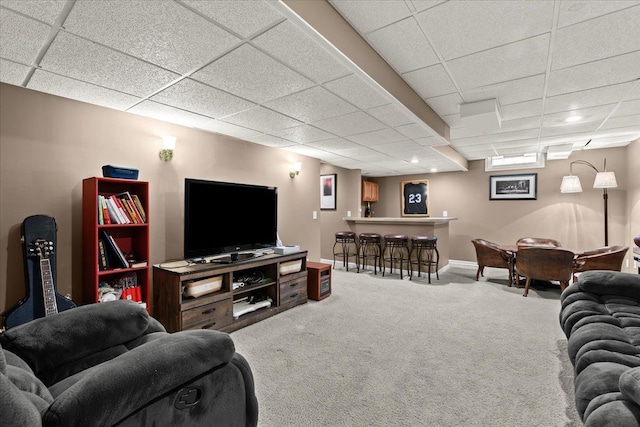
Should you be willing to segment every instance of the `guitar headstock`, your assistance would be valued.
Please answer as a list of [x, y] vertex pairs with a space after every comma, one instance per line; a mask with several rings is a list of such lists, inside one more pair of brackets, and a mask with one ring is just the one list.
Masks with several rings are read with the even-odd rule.
[[44, 239], [37, 239], [33, 242], [32, 242], [28, 249], [30, 254], [37, 256], [41, 259], [48, 259], [48, 257], [54, 253], [54, 248], [53, 241], [49, 241]]

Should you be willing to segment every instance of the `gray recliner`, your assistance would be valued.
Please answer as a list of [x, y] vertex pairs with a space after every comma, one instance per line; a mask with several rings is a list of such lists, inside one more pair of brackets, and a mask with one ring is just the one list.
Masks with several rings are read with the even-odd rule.
[[123, 300], [82, 306], [12, 328], [0, 335], [0, 423], [4, 426], [201, 426], [257, 426], [258, 407], [251, 370], [246, 360], [237, 353], [229, 334], [208, 330], [184, 331], [170, 334], [138, 304]]

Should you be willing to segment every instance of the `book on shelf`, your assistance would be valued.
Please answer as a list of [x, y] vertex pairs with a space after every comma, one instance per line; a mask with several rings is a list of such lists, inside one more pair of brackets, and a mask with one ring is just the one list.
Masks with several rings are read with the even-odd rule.
[[102, 238], [98, 240], [98, 259], [99, 269], [102, 270], [108, 270], [109, 268], [109, 263], [106, 250], [106, 245], [104, 239], [103, 240]]
[[139, 197], [135, 194], [131, 195], [131, 196], [137, 209], [142, 219], [142, 222], [145, 223], [147, 222], [146, 213], [141, 201]]
[[112, 268], [128, 268], [129, 264], [124, 256], [123, 252], [121, 251], [114, 238], [110, 235], [104, 230], [101, 229], [102, 239], [105, 243], [105, 249], [107, 248], [109, 249], [104, 252], [108, 252], [108, 258], [110, 253], [110, 261], [109, 263]]
[[132, 268], [147, 267], [148, 263], [147, 261], [130, 261], [129, 263], [129, 267]]
[[137, 206], [133, 197], [134, 196], [127, 191], [117, 194], [116, 198], [120, 199], [123, 204], [127, 209], [130, 216], [135, 223], [144, 223], [146, 222], [143, 218], [139, 210], [138, 206]]

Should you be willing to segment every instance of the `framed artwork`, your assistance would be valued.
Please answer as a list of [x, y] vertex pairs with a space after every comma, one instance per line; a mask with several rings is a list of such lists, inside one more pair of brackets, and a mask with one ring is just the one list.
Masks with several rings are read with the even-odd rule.
[[337, 174], [330, 174], [326, 175], [320, 175], [320, 200], [321, 202], [320, 206], [321, 210], [336, 210], [336, 200], [337, 178]]
[[510, 175], [490, 176], [490, 200], [537, 200], [537, 173], [531, 173], [529, 174], [518, 174]]
[[402, 216], [418, 216], [429, 217], [428, 201], [428, 180], [418, 180], [414, 181], [401, 181], [402, 212]]

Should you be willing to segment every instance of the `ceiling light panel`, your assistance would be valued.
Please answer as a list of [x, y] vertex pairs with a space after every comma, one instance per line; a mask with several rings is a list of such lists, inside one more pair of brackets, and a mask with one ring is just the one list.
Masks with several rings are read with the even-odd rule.
[[219, 1], [201, 0], [182, 0], [183, 3], [244, 38], [253, 35], [283, 19], [283, 16], [266, 2], [260, 1], [232, 0]]
[[178, 75], [148, 63], [70, 34], [60, 31], [40, 63], [42, 69], [133, 95], [140, 96], [147, 96], [178, 78]]
[[119, 1], [89, 1], [87, 2], [76, 2], [64, 24], [66, 30], [176, 72], [183, 74], [201, 67], [240, 41], [237, 37], [221, 29], [204, 18], [175, 2]]
[[306, 78], [249, 45], [243, 45], [192, 75], [192, 78], [257, 103], [262, 103], [296, 92], [314, 85], [314, 83]]
[[27, 86], [30, 89], [35, 90], [92, 104], [114, 109], [125, 110], [141, 100], [140, 98], [102, 87], [37, 69], [30, 80]]
[[225, 116], [257, 106], [253, 103], [220, 90], [191, 79], [184, 79], [167, 88], [150, 98], [152, 100], [186, 110], [214, 118]]
[[310, 38], [305, 36], [304, 32], [289, 21], [285, 21], [252, 40], [252, 44], [290, 66], [317, 83], [323, 83], [350, 74], [349, 70], [330, 52], [316, 43]]

